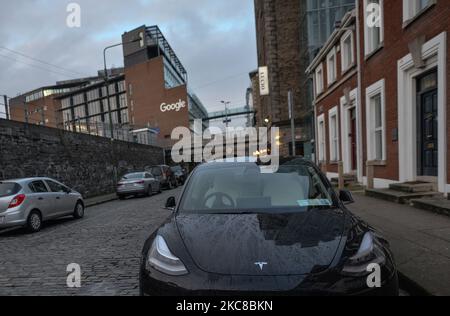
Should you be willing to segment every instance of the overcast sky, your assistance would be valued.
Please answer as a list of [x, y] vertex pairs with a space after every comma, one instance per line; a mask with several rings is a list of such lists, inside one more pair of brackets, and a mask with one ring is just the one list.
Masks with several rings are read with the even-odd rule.
[[[219, 100], [230, 100], [233, 106], [243, 106], [245, 102], [245, 91], [249, 84], [248, 73], [257, 67], [253, 4], [253, 0], [80, 0], [76, 1], [56, 0], [1, 0], [0, 19], [0, 94], [12, 96], [43, 86], [53, 84], [57, 81], [88, 75], [94, 75], [98, 69], [102, 69], [102, 50], [106, 46], [120, 42], [123, 32], [142, 25], [159, 25], [169, 42], [188, 71], [190, 87], [200, 98], [208, 110], [220, 110]], [[67, 4], [75, 2], [81, 6], [81, 28], [70, 28], [66, 26], [67, 12]], [[123, 66], [121, 47], [109, 52], [108, 65]], [[13, 50], [36, 59], [27, 58], [3, 48]], [[36, 60], [42, 61], [59, 66], [54, 67]]]

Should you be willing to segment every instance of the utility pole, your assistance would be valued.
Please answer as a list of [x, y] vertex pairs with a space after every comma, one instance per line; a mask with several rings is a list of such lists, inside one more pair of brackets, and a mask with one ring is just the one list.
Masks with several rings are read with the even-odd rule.
[[291, 121], [291, 127], [292, 147], [292, 151], [294, 158], [296, 155], [296, 147], [295, 130], [295, 126], [294, 109], [294, 105], [293, 94], [291, 90], [289, 90], [288, 95], [289, 116], [289, 117]]

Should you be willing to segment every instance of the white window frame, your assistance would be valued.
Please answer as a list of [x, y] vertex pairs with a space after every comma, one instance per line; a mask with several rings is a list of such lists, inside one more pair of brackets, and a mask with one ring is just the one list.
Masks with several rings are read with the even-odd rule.
[[369, 0], [364, 0], [364, 32], [365, 54], [366, 56], [370, 55], [381, 47], [383, 46], [384, 40], [384, 1], [382, 0], [377, 0], [379, 1], [380, 9], [380, 43], [378, 47], [372, 47], [372, 43], [370, 41], [370, 35], [368, 21], [367, 17], [368, 17], [367, 7], [369, 3]]
[[378, 95], [380, 95], [381, 104], [382, 136], [382, 157], [381, 161], [383, 162], [387, 160], [387, 152], [386, 129], [386, 109], [385, 86], [385, 78], [372, 85], [366, 89], [366, 112], [367, 146], [367, 153], [369, 161], [380, 161], [376, 159], [376, 146], [375, 129], [374, 110], [372, 106], [372, 99]]
[[316, 91], [316, 95], [320, 95], [323, 91], [324, 93], [324, 78], [323, 65], [322, 63], [316, 68], [315, 73], [315, 79]]
[[[329, 131], [330, 153], [330, 159], [332, 162], [336, 162], [340, 161], [340, 144], [339, 121], [339, 115], [338, 106], [334, 106], [328, 113], [329, 117]], [[334, 127], [332, 123], [334, 117], [335, 126]], [[334, 145], [334, 144], [336, 143], [336, 149]]]
[[[317, 144], [318, 148], [317, 153], [318, 151], [318, 159], [319, 163], [322, 162], [326, 162], [327, 158], [327, 153], [326, 132], [326, 127], [325, 116], [326, 115], [322, 114], [321, 115], [317, 117], [317, 130], [318, 140]], [[321, 125], [323, 122], [323, 130], [321, 129]]]
[[[327, 80], [328, 86], [329, 86], [335, 82], [336, 82], [337, 78], [337, 60], [336, 47], [333, 47], [331, 51], [328, 54], [326, 59], [327, 61]], [[331, 66], [331, 62], [332, 58], [334, 60], [334, 64], [332, 68]], [[332, 71], [333, 69], [333, 73]], [[334, 73], [334, 77], [333, 75]]]
[[419, 5], [420, 0], [403, 0], [403, 23], [407, 23], [413, 20], [423, 12], [433, 5], [437, 4], [436, 3], [436, 0], [430, 0], [428, 1], [428, 5], [423, 8], [420, 8]]
[[[341, 41], [341, 71], [342, 75], [344, 73], [354, 66], [355, 62], [354, 41], [354, 36], [353, 31], [349, 30], [342, 36]], [[347, 66], [345, 63], [346, 56], [345, 43], [349, 38], [350, 40], [350, 56], [348, 56], [349, 63]]]

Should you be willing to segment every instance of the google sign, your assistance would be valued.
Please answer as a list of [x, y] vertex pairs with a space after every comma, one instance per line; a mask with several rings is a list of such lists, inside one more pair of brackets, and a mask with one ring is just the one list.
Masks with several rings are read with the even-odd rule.
[[161, 112], [165, 112], [174, 111], [178, 112], [182, 109], [186, 107], [186, 102], [180, 99], [177, 103], [170, 104], [162, 103], [160, 107]]

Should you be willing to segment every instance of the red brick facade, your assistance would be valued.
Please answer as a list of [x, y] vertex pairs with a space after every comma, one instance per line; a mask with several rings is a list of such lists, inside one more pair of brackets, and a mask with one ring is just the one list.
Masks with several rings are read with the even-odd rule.
[[[450, 7], [447, 0], [430, 1], [429, 5], [411, 19], [404, 18], [404, 0], [381, 1], [382, 15], [382, 39], [380, 47], [370, 53], [366, 51], [369, 39], [365, 18], [366, 9], [364, 0], [359, 0], [355, 14], [359, 28], [359, 41], [355, 38], [355, 43], [359, 43], [359, 55], [357, 59], [360, 65], [359, 113], [357, 119], [360, 126], [359, 132], [361, 139], [358, 149], [359, 155], [359, 166], [358, 175], [361, 182], [366, 180], [366, 165], [369, 160], [374, 164], [374, 176], [376, 180], [376, 186], [385, 187], [392, 182], [421, 180], [422, 176], [415, 169], [414, 144], [407, 144], [415, 135], [404, 134], [409, 126], [417, 126], [414, 120], [404, 115], [405, 111], [412, 111], [417, 115], [413, 105], [416, 101], [418, 80], [421, 75], [436, 69], [437, 75], [437, 99], [439, 114], [446, 113], [446, 118], [438, 117], [439, 141], [439, 171], [436, 179], [440, 192], [448, 192], [450, 180], [450, 99], [450, 70], [450, 52], [448, 42], [450, 31]], [[327, 112], [334, 106], [339, 105], [339, 99], [345, 95], [344, 89], [358, 87], [357, 73], [343, 81], [340, 73], [341, 61], [340, 54], [342, 48], [338, 37], [335, 33], [310, 66], [309, 72], [313, 77], [319, 64], [323, 64], [324, 92], [315, 97], [316, 118], [324, 112], [327, 135], [329, 124]], [[371, 106], [366, 100], [371, 100], [372, 94], [366, 96], [366, 92], [384, 81], [384, 112], [385, 120], [383, 137], [385, 142], [383, 159], [374, 161], [369, 156], [369, 149], [372, 145], [369, 140], [368, 130], [372, 133], [371, 126], [366, 125], [374, 120], [371, 112], [365, 117]], [[333, 48], [337, 48], [337, 63], [338, 73], [337, 84], [331, 87], [327, 86], [327, 55]], [[329, 160], [330, 142], [326, 136], [328, 158], [324, 165], [326, 172], [337, 173], [337, 165]], [[424, 66], [418, 64], [415, 51], [419, 52]], [[345, 149], [340, 138], [341, 156]], [[428, 48], [433, 52], [425, 55]], [[340, 132], [343, 123], [340, 118]], [[415, 50], [414, 46], [421, 48]]]

